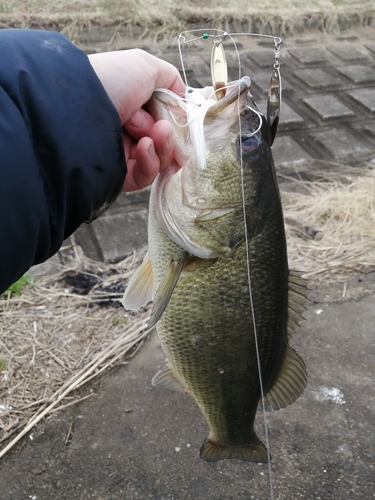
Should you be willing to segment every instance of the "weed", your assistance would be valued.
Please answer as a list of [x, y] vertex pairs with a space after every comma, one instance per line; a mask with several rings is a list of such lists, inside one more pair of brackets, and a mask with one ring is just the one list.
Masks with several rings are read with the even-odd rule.
[[32, 282], [32, 277], [28, 275], [25, 275], [20, 278], [7, 289], [2, 295], [9, 295], [7, 294], [19, 295], [21, 294], [24, 287], [28, 284]]

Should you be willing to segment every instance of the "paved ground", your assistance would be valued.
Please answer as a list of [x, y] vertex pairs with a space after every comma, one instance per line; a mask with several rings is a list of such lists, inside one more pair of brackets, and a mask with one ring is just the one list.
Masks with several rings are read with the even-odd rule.
[[[156, 336], [152, 334], [130, 365], [116, 369], [98, 385], [92, 385], [93, 397], [79, 405], [57, 414], [39, 426], [3, 459], [0, 469], [0, 500], [64, 500], [94, 498], [105, 500], [130, 499], [266, 500], [271, 498], [267, 466], [224, 461], [217, 464], [207, 464], [199, 459], [199, 448], [207, 433], [206, 423], [190, 398], [151, 388], [150, 381], [163, 358]], [[304, 323], [293, 343], [308, 365], [309, 385], [302, 398], [290, 407], [269, 415], [270, 443], [275, 500], [375, 498], [375, 400], [374, 391], [375, 321], [374, 294], [361, 299], [340, 304], [312, 303]], [[273, 149], [279, 174], [296, 172], [306, 176], [320, 168], [330, 168], [319, 160], [358, 163], [375, 158], [375, 128], [373, 118], [375, 111], [375, 35], [359, 31], [348, 38], [324, 37], [317, 35], [285, 41], [282, 68], [284, 79], [284, 100], [281, 131]], [[78, 231], [76, 237], [88, 255], [110, 261], [118, 259], [145, 242], [147, 192], [120, 198], [106, 216]], [[254, 93], [262, 102], [271, 70], [272, 58], [262, 46], [243, 47], [244, 73], [249, 73], [254, 82]], [[207, 84], [209, 52], [190, 51], [186, 63], [191, 84]], [[176, 51], [168, 50], [159, 55], [177, 63]], [[64, 443], [70, 426], [73, 431], [69, 444]], [[259, 414], [257, 429], [262, 436], [262, 418]]]
[[[39, 426], [4, 459], [0, 471], [0, 499], [5, 500], [67, 500], [95, 498], [102, 500], [139, 499], [168, 500], [268, 500], [270, 496], [267, 466], [230, 461], [208, 464], [199, 459], [199, 449], [207, 433], [207, 426], [192, 399], [181, 394], [152, 388], [149, 382], [164, 358], [155, 335], [151, 335], [131, 365], [114, 370], [99, 386], [93, 386], [94, 396], [85, 402], [58, 414]], [[375, 499], [375, 468], [374, 319], [374, 295], [360, 301], [337, 304], [312, 304], [305, 323], [295, 338], [294, 345], [307, 363], [309, 375], [309, 385], [301, 399], [284, 410], [269, 414], [270, 443], [275, 500], [318, 499], [326, 500]], [[258, 415], [256, 427], [262, 437], [262, 417]], [[73, 432], [69, 445], [64, 442], [71, 424]]]

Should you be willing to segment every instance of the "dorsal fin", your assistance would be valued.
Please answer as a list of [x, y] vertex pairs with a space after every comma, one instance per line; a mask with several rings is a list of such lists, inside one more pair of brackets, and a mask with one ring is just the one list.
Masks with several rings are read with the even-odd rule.
[[264, 405], [266, 410], [276, 410], [284, 407], [294, 402], [303, 392], [307, 383], [307, 373], [305, 364], [300, 356], [288, 344], [286, 354], [282, 368], [276, 381], [264, 398]]
[[122, 300], [123, 307], [128, 310], [136, 310], [148, 304], [153, 298], [153, 290], [154, 286], [153, 279], [153, 271], [149, 255], [147, 252], [142, 263], [137, 269], [134, 274], [130, 279]]

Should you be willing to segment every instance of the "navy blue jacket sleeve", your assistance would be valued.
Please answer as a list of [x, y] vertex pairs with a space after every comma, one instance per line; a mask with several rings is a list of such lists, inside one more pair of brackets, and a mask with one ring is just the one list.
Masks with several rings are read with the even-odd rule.
[[74, 232], [80, 224], [93, 218], [116, 198], [121, 189], [126, 171], [120, 117], [85, 55], [61, 34], [43, 31], [7, 29], [0, 31], [0, 293], [15, 281], [33, 265], [44, 261], [58, 251], [64, 239]]

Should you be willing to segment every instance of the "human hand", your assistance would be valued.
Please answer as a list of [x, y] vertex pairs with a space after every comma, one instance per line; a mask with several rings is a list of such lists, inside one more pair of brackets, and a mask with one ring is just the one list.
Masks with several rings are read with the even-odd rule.
[[89, 59], [92, 66], [119, 113], [123, 127], [125, 155], [128, 170], [123, 187], [123, 191], [132, 191], [144, 188], [152, 183], [158, 173], [163, 170], [172, 162], [174, 155], [174, 142], [172, 136], [172, 125], [164, 120], [155, 121], [142, 107], [149, 101], [155, 88], [159, 87], [169, 89], [177, 94], [185, 93], [185, 86], [176, 68], [170, 64], [139, 49], [128, 50], [90, 55]]

